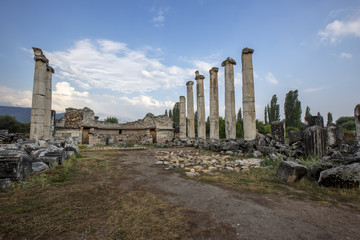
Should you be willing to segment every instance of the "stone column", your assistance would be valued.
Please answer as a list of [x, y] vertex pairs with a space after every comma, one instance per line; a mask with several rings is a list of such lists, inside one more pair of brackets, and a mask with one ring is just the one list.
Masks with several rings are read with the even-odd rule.
[[256, 124], [255, 105], [254, 82], [253, 72], [252, 55], [254, 51], [253, 49], [245, 48], [242, 51], [242, 75], [243, 85], [242, 89], [243, 97], [243, 117], [244, 139], [247, 140], [254, 140], [256, 137]]
[[209, 71], [210, 75], [210, 139], [219, 139], [219, 112], [218, 91], [218, 68], [214, 67]]
[[52, 74], [54, 74], [55, 73], [53, 68], [49, 66], [47, 66], [47, 80], [46, 84], [45, 101], [45, 107], [44, 126], [44, 138], [45, 140], [49, 140], [52, 138], [51, 129], [51, 118], [52, 94]]
[[355, 145], [358, 151], [359, 149], [360, 151], [360, 104], [359, 104], [357, 105], [356, 106], [354, 110], [355, 122], [356, 131], [355, 144]]
[[44, 139], [44, 130], [45, 108], [46, 83], [47, 81], [47, 66], [49, 62], [47, 58], [43, 54], [42, 50], [38, 48], [33, 48], [34, 54], [35, 65], [34, 78], [33, 88], [32, 105], [31, 115], [30, 134], [30, 140]]
[[186, 137], [186, 115], [185, 102], [185, 98], [184, 96], [180, 96], [179, 102], [180, 106], [179, 121], [179, 138], [181, 139], [185, 139]]
[[198, 138], [202, 139], [206, 139], [206, 130], [205, 115], [205, 111], [204, 92], [204, 81], [205, 77], [203, 75], [199, 75], [199, 72], [197, 71], [195, 72], [196, 76], [195, 79], [197, 82], [197, 86], [196, 84], [197, 90], [197, 108], [198, 134]]
[[193, 81], [189, 81], [186, 83], [187, 87], [187, 128], [188, 132], [187, 133], [187, 137], [191, 139], [195, 138], [195, 130], [194, 113], [194, 109], [193, 90], [193, 86], [194, 82]]
[[225, 69], [224, 74], [225, 72], [225, 129], [226, 139], [236, 139], [236, 122], [235, 101], [234, 79], [234, 70], [233, 65], [236, 65], [236, 63], [232, 58], [228, 57], [225, 61], [222, 62], [221, 66], [226, 68]]

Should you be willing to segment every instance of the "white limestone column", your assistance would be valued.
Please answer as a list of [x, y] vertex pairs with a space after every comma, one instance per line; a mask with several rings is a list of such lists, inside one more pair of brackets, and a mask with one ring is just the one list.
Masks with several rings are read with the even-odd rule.
[[33, 87], [32, 106], [31, 114], [30, 135], [30, 140], [35, 140], [44, 139], [44, 130], [45, 108], [45, 101], [47, 77], [47, 66], [49, 62], [47, 58], [44, 55], [41, 49], [33, 47], [35, 64], [34, 79]]
[[236, 122], [235, 101], [234, 76], [234, 70], [233, 65], [236, 65], [236, 63], [232, 58], [228, 57], [222, 64], [221, 66], [226, 68], [225, 69], [224, 74], [225, 72], [225, 129], [226, 139], [236, 139]]
[[203, 75], [199, 75], [199, 72], [197, 71], [195, 72], [196, 76], [195, 79], [197, 82], [197, 86], [196, 84], [197, 90], [197, 103], [198, 131], [198, 138], [202, 139], [206, 139], [206, 132], [205, 113], [205, 109], [204, 90], [204, 81], [205, 77]]
[[180, 96], [179, 101], [180, 108], [179, 119], [179, 131], [180, 129], [179, 138], [182, 139], [186, 139], [186, 115], [185, 98], [184, 96]]
[[214, 67], [209, 71], [210, 75], [210, 125], [210, 139], [219, 139], [219, 111], [218, 90], [218, 68]]
[[247, 48], [244, 48], [242, 52], [242, 68], [243, 90], [243, 118], [244, 140], [254, 140], [256, 137], [256, 126], [255, 103], [254, 83], [253, 70], [252, 55], [255, 50]]
[[194, 82], [193, 81], [189, 81], [186, 83], [187, 87], [187, 128], [188, 132], [187, 133], [187, 137], [191, 139], [195, 138], [195, 131], [194, 112], [194, 107], [193, 90], [193, 86]]
[[51, 119], [52, 95], [52, 74], [56, 73], [55, 72], [54, 70], [51, 66], [47, 66], [47, 80], [46, 84], [45, 101], [45, 107], [44, 126], [44, 138], [45, 140], [49, 140], [52, 138], [51, 135]]

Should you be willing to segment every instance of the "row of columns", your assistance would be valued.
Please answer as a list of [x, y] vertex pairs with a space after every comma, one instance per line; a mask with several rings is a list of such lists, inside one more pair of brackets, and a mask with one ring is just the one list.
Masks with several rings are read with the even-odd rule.
[[33, 47], [35, 64], [34, 77], [33, 89], [32, 104], [31, 116], [30, 131], [30, 140], [38, 140], [40, 139], [47, 140], [51, 139], [51, 125], [52, 113], [51, 109], [52, 99], [52, 74], [55, 73], [53, 68], [49, 66], [49, 60], [46, 58], [41, 49]]
[[[243, 92], [243, 114], [244, 140], [251, 140], [255, 139], [256, 135], [255, 97], [254, 92], [254, 84], [252, 58], [253, 50], [254, 49], [244, 48], [242, 52], [242, 70]], [[235, 99], [234, 76], [234, 66], [237, 63], [232, 58], [228, 57], [225, 61], [222, 62], [221, 66], [225, 68], [224, 72], [225, 76], [225, 129], [226, 139], [236, 139], [236, 120]], [[179, 138], [183, 139], [187, 137], [191, 139], [195, 137], [193, 91], [193, 81], [186, 82], [187, 88], [187, 125], [186, 125], [185, 104], [185, 96], [180, 96], [180, 133]], [[218, 89], [218, 68], [214, 67], [209, 70], [210, 78], [210, 139], [219, 139], [219, 112]], [[197, 71], [195, 72], [197, 105], [197, 110], [198, 138], [206, 139], [205, 101], [204, 98], [204, 79], [206, 78]], [[186, 136], [186, 126], [187, 126], [188, 131]]]

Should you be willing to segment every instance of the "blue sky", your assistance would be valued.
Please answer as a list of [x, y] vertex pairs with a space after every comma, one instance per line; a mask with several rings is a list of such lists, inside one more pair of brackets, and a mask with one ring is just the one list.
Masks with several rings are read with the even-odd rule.
[[308, 105], [313, 115], [319, 112], [324, 116], [330, 111], [336, 119], [341, 116], [352, 116], [354, 107], [360, 103], [360, 0], [335, 1], [330, 0], [236, 1], [195, 0], [191, 1], [150, 0], [114, 1], [67, 1], [31, 1], [1, 0], [0, 5], [0, 105], [31, 107], [31, 102], [34, 68], [32, 47], [41, 47], [56, 72], [53, 78], [53, 109], [62, 113], [66, 107], [82, 108], [88, 106], [100, 117], [115, 116], [123, 121], [143, 118], [146, 113], [163, 114], [166, 109], [170, 109], [182, 94], [186, 96], [186, 82], [194, 79], [196, 69], [205, 76], [206, 115], [209, 108], [209, 70], [213, 67], [219, 67], [219, 97], [220, 115], [224, 116], [224, 73], [220, 63], [230, 56], [238, 63], [235, 67], [235, 85], [236, 109], [242, 106], [241, 52], [244, 47], [254, 48], [253, 60], [255, 80], [255, 98], [257, 119], [263, 120], [264, 106], [270, 102], [272, 95], [277, 94], [283, 119], [283, 105], [287, 91], [298, 89], [303, 112]]

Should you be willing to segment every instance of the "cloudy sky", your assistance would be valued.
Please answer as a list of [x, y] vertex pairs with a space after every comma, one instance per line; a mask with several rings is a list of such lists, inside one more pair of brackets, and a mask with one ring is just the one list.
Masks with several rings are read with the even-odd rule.
[[166, 109], [170, 109], [182, 94], [186, 96], [186, 82], [194, 79], [196, 69], [205, 76], [205, 96], [208, 116], [209, 102], [209, 70], [213, 67], [219, 67], [219, 85], [220, 115], [224, 116], [224, 73], [220, 63], [230, 56], [238, 63], [235, 67], [235, 83], [236, 109], [242, 106], [241, 52], [244, 47], [254, 48], [253, 60], [255, 80], [256, 110], [257, 118], [263, 120], [264, 106], [270, 102], [272, 95], [277, 94], [282, 112], [285, 96], [288, 91], [298, 89], [303, 111], [309, 105], [312, 114], [332, 112], [335, 120], [340, 116], [352, 116], [355, 105], [360, 103], [360, 1], [356, 0], [276, 0], [272, 1], [262, 0], [247, 1], [235, 0], [184, 0], [180, 1], [162, 0], [125, 0], [121, 1], [99, 0], [69, 0], [55, 1], [1, 0], [0, 5], [0, 105], [30, 107], [31, 103], [34, 68], [32, 47], [41, 48], [56, 72], [53, 78], [53, 109], [63, 113], [66, 107], [82, 108], [86, 106], [94, 110], [99, 117], [115, 116], [124, 121], [143, 118], [146, 113], [163, 114]]

